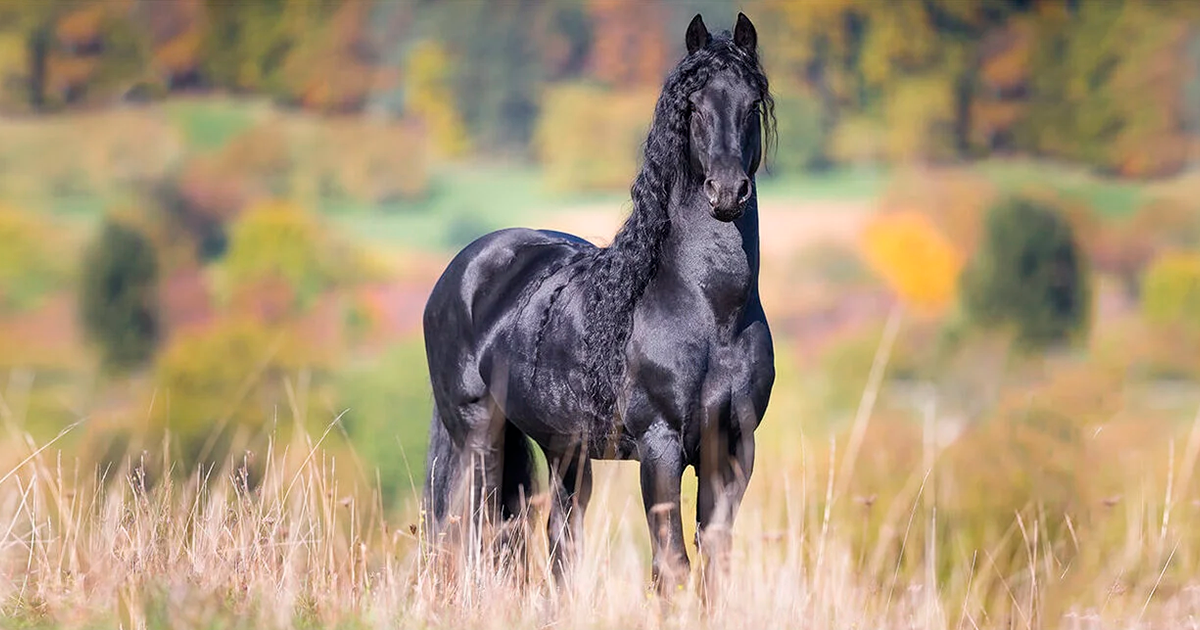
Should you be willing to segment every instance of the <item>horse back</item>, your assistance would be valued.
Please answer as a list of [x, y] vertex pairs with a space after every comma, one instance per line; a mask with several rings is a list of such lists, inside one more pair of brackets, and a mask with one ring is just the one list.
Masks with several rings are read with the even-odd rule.
[[427, 333], [453, 323], [463, 328], [458, 333], [469, 333], [512, 308], [522, 292], [541, 279], [544, 272], [558, 261], [591, 246], [587, 241], [561, 232], [520, 228], [509, 228], [489, 233], [477, 239], [461, 250], [447, 266], [432, 290], [424, 312], [424, 325]]

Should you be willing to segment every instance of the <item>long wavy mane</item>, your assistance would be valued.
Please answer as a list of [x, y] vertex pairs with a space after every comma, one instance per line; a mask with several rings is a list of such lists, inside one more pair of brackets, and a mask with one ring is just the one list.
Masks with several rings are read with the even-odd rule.
[[736, 46], [728, 33], [715, 34], [708, 45], [686, 56], [668, 76], [655, 108], [654, 118], [645, 143], [641, 168], [631, 188], [632, 212], [608, 247], [598, 249], [582, 280], [589, 285], [588, 308], [589, 322], [584, 334], [583, 347], [586, 364], [585, 391], [586, 403], [591, 406], [597, 429], [602, 430], [614, 419], [617, 388], [624, 375], [625, 347], [629, 338], [635, 307], [658, 268], [662, 245], [670, 231], [668, 208], [673, 188], [692, 176], [687, 152], [689, 121], [689, 96], [703, 87], [714, 74], [731, 68], [759, 91], [765, 156], [774, 138], [774, 105], [757, 54]]

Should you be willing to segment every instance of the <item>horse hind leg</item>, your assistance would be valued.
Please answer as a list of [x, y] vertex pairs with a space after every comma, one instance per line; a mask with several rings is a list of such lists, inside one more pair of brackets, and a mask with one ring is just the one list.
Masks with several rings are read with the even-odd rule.
[[533, 474], [534, 464], [529, 441], [522, 432], [506, 420], [495, 405], [485, 399], [455, 407], [450, 426], [465, 428], [466, 433], [460, 443], [454, 440], [447, 425], [436, 411], [431, 428], [424, 501], [428, 537], [435, 549], [468, 553], [460, 559], [483, 559], [479, 554], [489, 547], [495, 554], [492, 558], [505, 565], [508, 559], [517, 560], [517, 577], [524, 571], [527, 505], [534, 492]]
[[440, 585], [455, 583], [473, 574], [479, 558], [481, 531], [479, 526], [486, 503], [480, 492], [485, 475], [481, 474], [483, 459], [471, 435], [462, 435], [462, 425], [455, 416], [447, 416], [446, 408], [436, 403], [430, 427], [422, 507], [424, 532], [422, 538], [428, 573], [426, 583], [433, 586], [436, 592]]
[[[422, 507], [428, 538], [434, 546], [452, 542], [463, 543], [463, 534], [477, 540], [481, 534], [481, 527], [496, 523], [500, 514], [498, 498], [502, 472], [502, 443], [489, 430], [486, 405], [476, 402], [454, 408], [450, 424], [441, 405], [436, 405], [431, 424]], [[455, 440], [455, 433], [466, 433]]]
[[526, 436], [510, 422], [505, 422], [502, 451], [503, 457], [499, 499], [502, 522], [498, 542], [499, 550], [503, 557], [512, 561], [514, 576], [523, 583], [527, 576], [527, 569], [528, 507], [535, 492], [533, 454], [530, 443]]
[[592, 469], [591, 462], [583, 448], [573, 449], [562, 455], [550, 457], [550, 502], [547, 529], [551, 566], [556, 584], [561, 587], [568, 587], [574, 568], [582, 554], [583, 538], [583, 518], [592, 493]]

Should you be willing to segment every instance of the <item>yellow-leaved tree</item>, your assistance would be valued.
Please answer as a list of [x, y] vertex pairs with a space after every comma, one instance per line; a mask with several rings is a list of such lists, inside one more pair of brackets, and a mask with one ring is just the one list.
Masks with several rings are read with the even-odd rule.
[[465, 154], [470, 148], [469, 139], [465, 124], [457, 108], [450, 80], [452, 71], [450, 58], [442, 45], [434, 41], [426, 40], [416, 45], [407, 58], [405, 66], [405, 81], [406, 111], [423, 121], [433, 141], [434, 147], [446, 157], [457, 157]]
[[879, 215], [865, 227], [862, 237], [862, 252], [868, 264], [906, 304], [920, 311], [931, 314], [940, 312], [954, 301], [959, 276], [963, 263], [963, 256], [926, 215], [914, 212], [904, 211]]

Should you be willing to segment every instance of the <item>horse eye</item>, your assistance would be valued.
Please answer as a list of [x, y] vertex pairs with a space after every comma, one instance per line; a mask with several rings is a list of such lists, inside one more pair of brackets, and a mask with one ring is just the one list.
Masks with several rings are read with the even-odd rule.
[[745, 121], [750, 122], [755, 116], [759, 115], [761, 106], [761, 102], [755, 102], [749, 109], [746, 114]]

